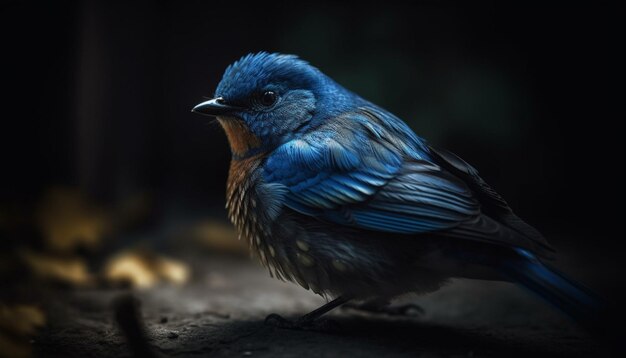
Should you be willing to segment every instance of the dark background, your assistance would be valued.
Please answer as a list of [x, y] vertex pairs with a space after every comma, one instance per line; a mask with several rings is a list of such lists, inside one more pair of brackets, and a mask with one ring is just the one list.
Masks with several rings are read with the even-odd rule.
[[55, 186], [74, 186], [105, 207], [115, 207], [127, 197], [139, 194], [150, 197], [149, 227], [156, 231], [166, 223], [210, 215], [224, 218], [224, 190], [230, 154], [221, 128], [206, 118], [190, 113], [192, 106], [211, 95], [227, 65], [246, 53], [264, 50], [298, 54], [348, 88], [404, 118], [416, 132], [434, 144], [452, 150], [474, 165], [523, 217], [551, 237], [555, 246], [584, 244], [607, 248], [607, 256], [621, 245], [623, 239], [624, 163], [624, 32], [623, 11], [618, 2], [575, 5], [571, 3], [455, 3], [444, 1], [426, 1], [404, 6], [387, 2], [339, 4], [262, 1], [253, 3], [197, 1], [143, 2], [7, 1], [0, 6], [2, 100], [0, 205], [4, 226], [30, 214], [46, 191]]
[[275, 51], [299, 55], [348, 88], [404, 118], [415, 131], [436, 146], [450, 149], [474, 165], [491, 185], [506, 198], [519, 215], [544, 233], [559, 252], [555, 266], [609, 300], [612, 318], [623, 312], [624, 236], [624, 12], [619, 2], [472, 2], [424, 1], [403, 5], [388, 1], [344, 3], [259, 1], [253, 3], [217, 1], [1, 1], [0, 14], [0, 356], [125, 356], [139, 345], [169, 355], [210, 354], [222, 356], [254, 356], [331, 356], [345, 350], [362, 356], [433, 354], [437, 356], [600, 356], [597, 343], [556, 311], [506, 284], [474, 280], [453, 283], [436, 293], [418, 297], [426, 315], [410, 321], [333, 312], [349, 328], [338, 335], [279, 331], [263, 324], [263, 317], [272, 312], [295, 316], [323, 302], [311, 292], [270, 279], [259, 267], [247, 262], [247, 248], [226, 221], [224, 192], [230, 154], [225, 136], [216, 123], [189, 110], [212, 94], [226, 66], [248, 52]]

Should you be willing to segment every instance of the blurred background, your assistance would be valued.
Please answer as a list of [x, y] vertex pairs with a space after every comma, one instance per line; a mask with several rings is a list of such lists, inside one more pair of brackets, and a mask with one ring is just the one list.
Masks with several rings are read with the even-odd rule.
[[[189, 111], [206, 96], [210, 98], [226, 66], [248, 52], [265, 51], [297, 54], [351, 90], [397, 114], [435, 146], [447, 148], [471, 162], [520, 215], [547, 235], [556, 248], [592, 254], [611, 272], [622, 273], [620, 251], [624, 246], [624, 14], [620, 3], [574, 4], [424, 1], [409, 5], [373, 2], [347, 4], [268, 1], [245, 3], [222, 1], [3, 1], [0, 7], [2, 94], [0, 217], [0, 308], [13, 315], [19, 302], [37, 302], [30, 288], [42, 282], [63, 287], [150, 286], [162, 281], [182, 284], [194, 275], [185, 253], [201, 247], [212, 253], [246, 254], [226, 220], [224, 192], [230, 153], [220, 126]], [[30, 312], [31, 321], [44, 325], [46, 318]]]

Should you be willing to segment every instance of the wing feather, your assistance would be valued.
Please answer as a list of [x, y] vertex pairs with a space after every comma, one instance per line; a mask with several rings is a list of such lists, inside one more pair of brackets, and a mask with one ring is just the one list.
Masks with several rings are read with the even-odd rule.
[[283, 205], [298, 213], [340, 225], [379, 232], [409, 234], [435, 233], [439, 235], [519, 247], [541, 251], [537, 243], [549, 247], [541, 235], [514, 215], [508, 204], [479, 177], [476, 170], [454, 155], [430, 148], [396, 117], [378, 108], [368, 107], [329, 120], [309, 133], [281, 145], [266, 160], [263, 173], [264, 181], [282, 189]]
[[479, 205], [465, 184], [426, 159], [427, 154], [419, 144], [397, 146], [397, 140], [391, 140], [399, 135], [377, 122], [371, 122], [371, 112], [359, 112], [337, 118], [325, 127], [316, 129], [314, 133], [286, 143], [275, 151], [265, 164], [265, 181], [283, 184], [291, 194], [286, 196], [286, 205], [294, 210], [339, 224], [386, 232], [403, 233], [420, 233], [448, 229], [479, 214]]

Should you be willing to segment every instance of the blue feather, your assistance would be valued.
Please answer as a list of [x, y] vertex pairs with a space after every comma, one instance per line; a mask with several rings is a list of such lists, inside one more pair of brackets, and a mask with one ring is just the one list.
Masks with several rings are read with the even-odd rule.
[[[394, 233], [422, 233], [452, 228], [465, 221], [472, 221], [480, 214], [479, 207], [471, 192], [464, 184], [453, 177], [445, 174], [436, 164], [419, 158], [427, 157], [424, 153], [419, 153], [420, 141], [414, 141], [412, 145], [396, 145], [395, 141], [387, 140], [398, 135], [387, 127], [369, 121], [373, 114], [362, 111], [356, 111], [341, 116], [316, 129], [311, 135], [303, 135], [282, 145], [268, 158], [264, 167], [264, 179], [268, 182], [276, 182], [286, 186], [290, 193], [286, 205], [299, 212], [312, 214], [317, 218], [370, 230]], [[341, 216], [334, 212], [341, 210]]]

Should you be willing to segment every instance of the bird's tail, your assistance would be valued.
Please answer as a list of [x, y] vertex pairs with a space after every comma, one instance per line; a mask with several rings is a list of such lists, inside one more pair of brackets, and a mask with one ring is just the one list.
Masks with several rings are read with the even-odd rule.
[[600, 333], [605, 317], [604, 312], [604, 305], [601, 299], [588, 289], [568, 278], [557, 270], [543, 263], [532, 254], [525, 250], [517, 249], [521, 260], [508, 261], [500, 266], [507, 276], [527, 289], [536, 294], [569, 316], [592, 333]]

